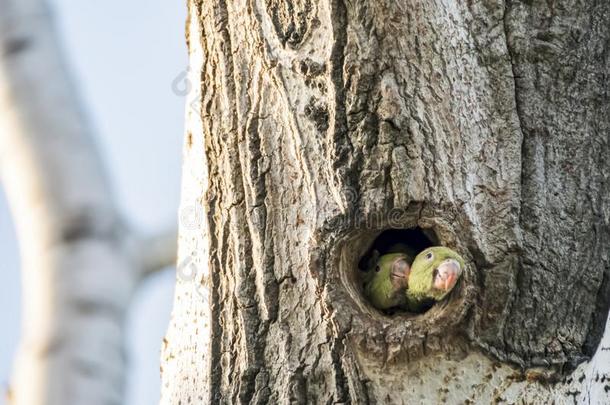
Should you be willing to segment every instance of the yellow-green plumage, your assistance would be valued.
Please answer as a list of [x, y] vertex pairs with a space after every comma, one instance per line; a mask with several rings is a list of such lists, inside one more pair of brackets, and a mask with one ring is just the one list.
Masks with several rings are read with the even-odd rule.
[[[385, 310], [395, 307], [403, 306], [406, 300], [405, 291], [410, 264], [415, 256], [415, 252], [408, 246], [402, 243], [396, 243], [386, 249], [386, 255], [380, 256], [378, 251], [374, 250], [369, 261], [368, 268], [364, 278], [364, 294], [375, 308]], [[404, 279], [399, 276], [404, 275]]]
[[[364, 294], [375, 308], [385, 310], [405, 304], [406, 298], [404, 293], [407, 283], [408, 268], [412, 258], [405, 253], [389, 253], [378, 258], [375, 265], [365, 274], [364, 285]], [[395, 275], [398, 273], [405, 273], [404, 280]]]
[[399, 307], [414, 312], [419, 312], [446, 297], [454, 287], [462, 273], [465, 266], [464, 261], [457, 253], [447, 247], [431, 247], [424, 250], [413, 259], [415, 255], [409, 247], [403, 244], [395, 244], [387, 249], [387, 253], [381, 256], [374, 250], [369, 259], [367, 271], [364, 276], [364, 294], [372, 305], [377, 309], [384, 310]]
[[462, 257], [454, 251], [446, 247], [432, 247], [426, 249], [418, 254], [412, 264], [408, 282], [408, 287], [406, 291], [406, 306], [410, 312], [421, 312], [422, 309], [445, 298], [454, 287], [466, 266]]

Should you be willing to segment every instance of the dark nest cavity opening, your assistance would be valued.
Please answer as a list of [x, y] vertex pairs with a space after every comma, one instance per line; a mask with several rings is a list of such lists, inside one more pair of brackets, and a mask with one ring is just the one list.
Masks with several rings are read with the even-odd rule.
[[[399, 253], [406, 249], [407, 251], [412, 252], [416, 255], [427, 248], [438, 245], [439, 241], [434, 230], [429, 228], [425, 229], [418, 226], [417, 227], [405, 229], [389, 229], [382, 232], [375, 238], [368, 248], [360, 258], [358, 262], [357, 278], [359, 281], [363, 295], [364, 296], [364, 281], [370, 271], [374, 271], [377, 258], [386, 254], [393, 253]], [[387, 315], [392, 315], [402, 312], [406, 312], [405, 308], [397, 307], [379, 311]], [[425, 307], [420, 313], [424, 313], [434, 305], [431, 301], [430, 305]]]

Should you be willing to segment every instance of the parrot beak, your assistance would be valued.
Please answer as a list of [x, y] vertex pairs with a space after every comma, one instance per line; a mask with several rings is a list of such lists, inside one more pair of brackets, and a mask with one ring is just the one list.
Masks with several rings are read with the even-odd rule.
[[405, 259], [402, 258], [397, 260], [393, 263], [390, 275], [392, 284], [397, 288], [405, 288], [407, 287], [409, 272], [410, 274], [410, 266]]
[[447, 259], [440, 264], [437, 269], [437, 274], [434, 280], [434, 287], [439, 290], [447, 292], [451, 290], [454, 287], [462, 272], [461, 266], [456, 260], [452, 259]]

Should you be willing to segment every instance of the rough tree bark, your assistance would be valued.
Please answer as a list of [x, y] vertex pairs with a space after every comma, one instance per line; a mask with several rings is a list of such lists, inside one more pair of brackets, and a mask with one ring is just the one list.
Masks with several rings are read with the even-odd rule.
[[43, 0], [0, 0], [0, 170], [17, 229], [22, 261], [23, 313], [21, 339], [9, 395], [12, 405], [114, 405], [122, 403], [125, 372], [124, 320], [133, 291], [146, 274], [172, 264], [175, 257], [176, 231], [170, 231], [150, 238], [139, 234], [129, 227], [117, 210], [89, 127], [66, 71], [47, 5]]
[[[178, 260], [198, 275], [178, 278], [172, 321], [164, 343], [162, 403], [444, 403], [610, 401], [610, 330], [604, 334], [609, 305], [610, 245], [609, 74], [610, 2], [425, 0], [421, 1], [264, 0], [210, 1], [190, 0], [187, 30], [193, 87], [188, 110], [182, 204], [201, 208], [200, 227], [182, 226]], [[355, 275], [359, 258], [384, 229], [418, 227], [432, 231], [439, 243], [455, 248], [467, 258], [468, 269], [459, 289], [444, 303], [423, 314], [386, 316], [372, 309], [362, 297]]]

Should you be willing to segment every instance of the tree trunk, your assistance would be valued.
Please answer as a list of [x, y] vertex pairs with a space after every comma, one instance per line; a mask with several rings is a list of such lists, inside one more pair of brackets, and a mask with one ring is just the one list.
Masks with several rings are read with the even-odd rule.
[[114, 405], [122, 403], [125, 371], [124, 320], [132, 294], [142, 277], [152, 271], [170, 264], [175, 256], [175, 236], [143, 238], [128, 227], [116, 208], [90, 129], [65, 68], [47, 4], [42, 0], [0, 0], [0, 169], [18, 233], [22, 262], [23, 312], [21, 338], [9, 395], [12, 405]]
[[[578, 2], [483, 1], [479, 2], [428, 1], [190, 0], [187, 27], [193, 85], [188, 108], [182, 205], [185, 216], [180, 233], [179, 272], [173, 317], [164, 346], [162, 403], [240, 402], [271, 403], [448, 403], [610, 401], [610, 330], [604, 334], [610, 298], [610, 159], [610, 98], [606, 87], [610, 68], [610, 3], [604, 1]], [[382, 230], [421, 228], [436, 242], [454, 248], [469, 261], [460, 287], [443, 303], [422, 314], [383, 315], [365, 302], [358, 281], [358, 262]]]

